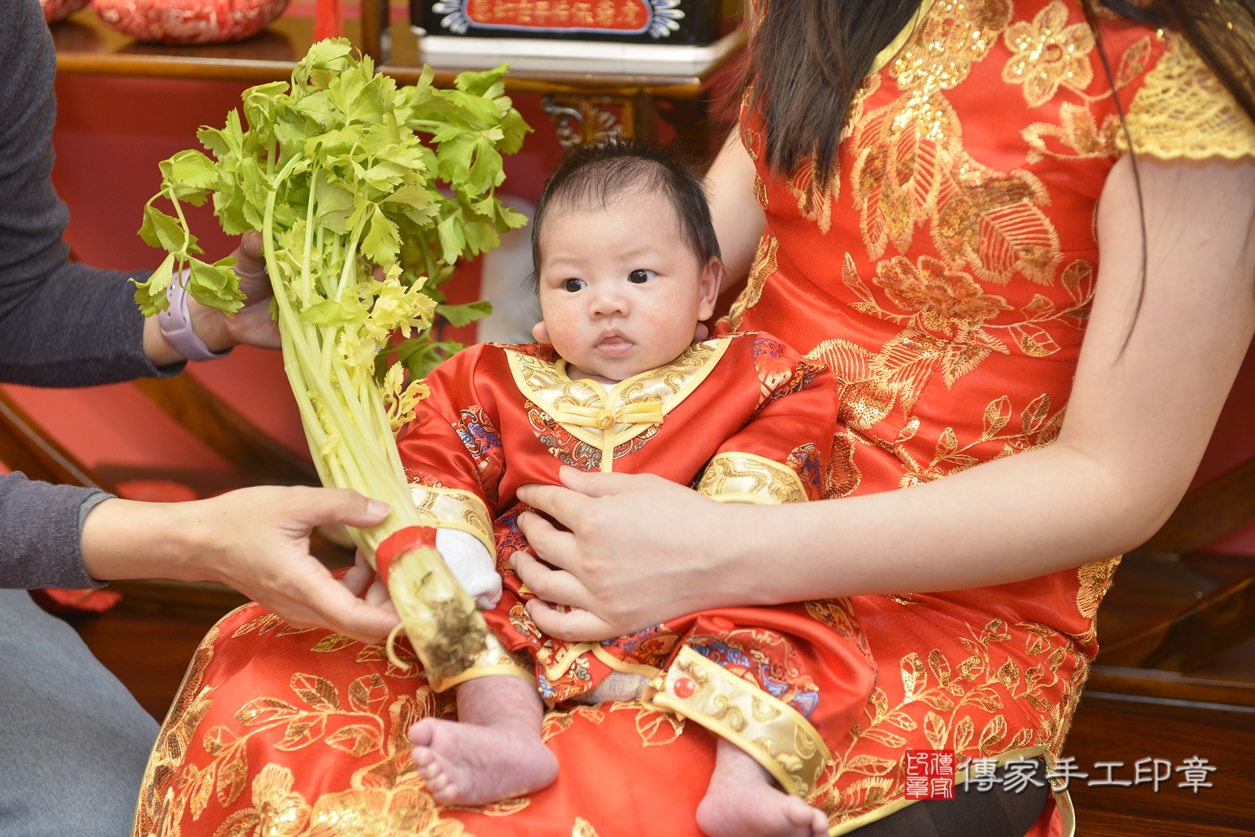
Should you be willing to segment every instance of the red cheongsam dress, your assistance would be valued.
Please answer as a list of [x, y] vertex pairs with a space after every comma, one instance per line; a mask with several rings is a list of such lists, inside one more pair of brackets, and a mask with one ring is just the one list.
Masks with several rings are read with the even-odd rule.
[[[725, 328], [769, 331], [830, 371], [838, 389], [839, 416], [821, 494], [830, 498], [903, 489], [1053, 443], [1062, 424], [1099, 270], [1094, 211], [1113, 163], [1129, 151], [1166, 160], [1255, 156], [1255, 127], [1181, 38], [1104, 13], [1097, 39], [1076, 0], [922, 0], [920, 14], [878, 58], [859, 91], [831, 179], [816, 182], [813, 162], [779, 177], [761, 162], [762, 125], [744, 113], [740, 136], [760, 168], [755, 193], [767, 220], [752, 274]], [[427, 795], [409, 763], [404, 730], [417, 716], [451, 714], [451, 703], [413, 675], [390, 669], [381, 649], [315, 631], [297, 632], [253, 606], [228, 617], [205, 639], [153, 753], [137, 819], [137, 834], [427, 835], [698, 836], [693, 815], [712, 771], [713, 741], [685, 717], [641, 703], [555, 708], [546, 715], [545, 734], [563, 766], [556, 784], [525, 798], [473, 810], [440, 806]], [[835, 835], [913, 803], [907, 796], [906, 753], [924, 749], [953, 750], [963, 759], [1065, 758], [1065, 737], [1096, 646], [1094, 616], [1115, 570], [1115, 558], [1029, 581], [964, 592], [862, 596], [818, 606], [816, 616], [865, 636], [881, 674], [855, 725], [841, 738], [824, 737], [832, 755], [807, 799], [827, 812]], [[1071, 834], [1073, 825], [1065, 792], [1041, 817], [1033, 834]], [[1041, 488], [1024, 485], [1026, 503]]]

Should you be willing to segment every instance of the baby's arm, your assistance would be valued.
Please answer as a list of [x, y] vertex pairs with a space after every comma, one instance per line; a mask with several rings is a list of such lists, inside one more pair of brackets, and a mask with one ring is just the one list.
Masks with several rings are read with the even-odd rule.
[[741, 430], [723, 442], [704, 472], [696, 490], [719, 501], [770, 504], [820, 499], [829, 480], [837, 408], [834, 376], [821, 363], [805, 359], [767, 335], [757, 335], [755, 361], [764, 392], [759, 409]]
[[424, 379], [431, 393], [417, 405], [415, 419], [404, 429], [398, 448], [416, 507], [426, 523], [438, 529], [436, 546], [452, 573], [482, 609], [494, 608], [501, 596], [502, 582], [496, 570], [495, 546], [492, 536], [492, 507], [504, 462], [492, 410], [483, 406], [491, 400], [479, 398], [475, 384], [475, 369], [485, 347], [479, 346], [465, 350], [438, 367]]

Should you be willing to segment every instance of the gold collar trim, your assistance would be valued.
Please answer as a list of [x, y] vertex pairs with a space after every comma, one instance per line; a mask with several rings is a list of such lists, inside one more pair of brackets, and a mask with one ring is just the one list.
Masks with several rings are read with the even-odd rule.
[[607, 472], [613, 469], [613, 452], [616, 447], [663, 422], [665, 415], [681, 403], [703, 382], [726, 352], [732, 338], [724, 337], [691, 345], [672, 363], [623, 379], [608, 391], [600, 384], [589, 379], [572, 380], [567, 373], [567, 362], [562, 359], [551, 362], [535, 356], [507, 349], [507, 357], [513, 377], [522, 394], [538, 406], [575, 437], [602, 451], [601, 470]]

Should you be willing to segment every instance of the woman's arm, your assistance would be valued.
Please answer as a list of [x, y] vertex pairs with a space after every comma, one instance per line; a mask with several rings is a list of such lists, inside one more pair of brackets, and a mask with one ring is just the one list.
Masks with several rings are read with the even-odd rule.
[[81, 532], [82, 561], [91, 577], [100, 580], [162, 578], [190, 581], [214, 580], [229, 585], [296, 626], [328, 627], [358, 639], [371, 642], [385, 636], [398, 620], [390, 606], [372, 605], [355, 597], [373, 577], [358, 567], [341, 585], [309, 551], [310, 530], [329, 522], [364, 527], [380, 524], [389, 512], [387, 506], [348, 490], [299, 487], [253, 487], [194, 502], [163, 504], [107, 499], [88, 513]]
[[1102, 273], [1064, 427], [1052, 447], [998, 460], [924, 486], [835, 501], [776, 507], [722, 507], [657, 478], [563, 472], [567, 488], [532, 486], [519, 492], [522, 499], [572, 528], [561, 533], [536, 514], [519, 519], [525, 534], [552, 570], [522, 554], [517, 561], [522, 580], [544, 600], [576, 608], [562, 614], [536, 601], [528, 607], [541, 630], [564, 639], [591, 639], [617, 635], [701, 608], [741, 604], [768, 604], [833, 596], [960, 589], [1027, 579], [1117, 554], [1149, 537], [1172, 512], [1197, 466], [1255, 328], [1255, 162], [1167, 163], [1144, 159], [1139, 164], [1149, 262], [1140, 309], [1142, 238], [1134, 171], [1128, 157], [1117, 163], [1104, 188], [1098, 219]]
[[745, 280], [752, 265], [758, 243], [765, 229], [765, 215], [754, 196], [755, 166], [740, 138], [740, 130], [737, 126], [729, 134], [720, 152], [706, 175], [705, 183], [715, 229], [721, 248], [725, 270], [720, 291], [720, 297], [738, 290]]

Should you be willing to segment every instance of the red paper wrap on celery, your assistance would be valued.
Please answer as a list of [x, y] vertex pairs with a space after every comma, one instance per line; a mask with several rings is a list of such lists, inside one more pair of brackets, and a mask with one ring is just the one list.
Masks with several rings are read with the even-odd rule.
[[[167, 285], [186, 272], [188, 290], [199, 302], [230, 313], [242, 304], [231, 261], [203, 262], [180, 205], [200, 205], [212, 194], [214, 210], [226, 233], [261, 232], [287, 371], [315, 463], [324, 485], [350, 488], [388, 503], [393, 510], [384, 525], [352, 533], [373, 563], [376, 548], [400, 530], [426, 525], [413, 505], [393, 436], [425, 393], [419, 377], [458, 345], [433, 340], [425, 332], [436, 317], [460, 326], [489, 312], [486, 305], [447, 306], [436, 287], [450, 276], [455, 260], [497, 246], [498, 233], [523, 224], [523, 217], [501, 206], [492, 193], [503, 180], [501, 154], [517, 151], [528, 128], [503, 92], [504, 68], [458, 76], [455, 90], [437, 90], [427, 69], [416, 86], [399, 88], [392, 79], [375, 74], [370, 57], [354, 58], [347, 40], [317, 42], [296, 68], [290, 81], [259, 85], [242, 94], [246, 128], [233, 110], [223, 129], [203, 128], [197, 137], [213, 157], [189, 149], [162, 163], [162, 189], [146, 207], [141, 236], [170, 255], [137, 291], [136, 300], [147, 316], [165, 308]], [[433, 683], [450, 682], [484, 653], [491, 636], [474, 605], [431, 546], [420, 539], [408, 550], [392, 557], [386, 580], [404, 627]], [[175, 215], [166, 215], [153, 205], [160, 197], [171, 201]]]

